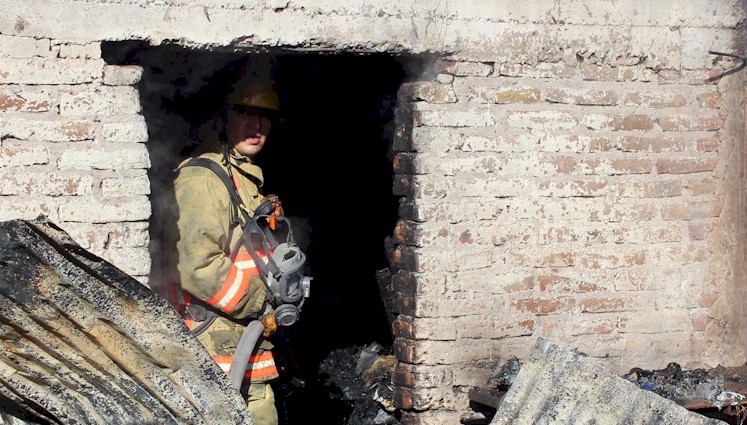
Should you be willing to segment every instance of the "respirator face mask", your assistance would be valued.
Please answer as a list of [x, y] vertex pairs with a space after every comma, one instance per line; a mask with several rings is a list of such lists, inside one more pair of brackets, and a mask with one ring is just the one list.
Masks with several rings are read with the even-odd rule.
[[[268, 200], [263, 202], [257, 209], [251, 220], [246, 224], [242, 238], [246, 245], [247, 250], [253, 257], [260, 272], [260, 276], [267, 288], [267, 299], [275, 311], [276, 321], [279, 326], [290, 326], [298, 321], [303, 303], [310, 294], [311, 277], [304, 275], [306, 256], [295, 242], [289, 220], [284, 215], [278, 215], [276, 211], [282, 211], [272, 202]], [[257, 252], [262, 252], [267, 255], [264, 260], [258, 259]]]
[[298, 320], [303, 303], [310, 293], [311, 277], [303, 275], [303, 268], [306, 258], [300, 247], [287, 243], [282, 243], [275, 247], [270, 257], [278, 267], [279, 271], [278, 277], [272, 274], [267, 275], [268, 298], [275, 309], [276, 320], [279, 326], [288, 326], [293, 324]]

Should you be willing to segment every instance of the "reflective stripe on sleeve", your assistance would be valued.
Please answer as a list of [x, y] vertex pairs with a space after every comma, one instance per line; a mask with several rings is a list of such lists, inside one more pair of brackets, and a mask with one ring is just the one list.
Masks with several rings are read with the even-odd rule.
[[[266, 351], [259, 355], [252, 355], [249, 360], [244, 376], [244, 379], [249, 380], [267, 380], [277, 378], [279, 375], [272, 353], [270, 351]], [[216, 363], [220, 366], [224, 373], [228, 374], [231, 364], [233, 360], [233, 356], [225, 355], [214, 355], [213, 358]]]
[[[226, 279], [217, 293], [207, 302], [211, 305], [226, 313], [232, 312], [243, 296], [247, 293], [250, 277], [258, 274], [259, 272], [253, 259], [248, 253], [243, 253], [236, 256], [235, 260]], [[265, 262], [264, 255], [260, 255]]]

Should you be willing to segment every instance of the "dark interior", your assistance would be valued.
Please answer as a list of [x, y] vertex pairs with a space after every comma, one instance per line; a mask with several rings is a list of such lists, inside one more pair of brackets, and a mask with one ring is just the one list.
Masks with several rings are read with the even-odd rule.
[[151, 199], [153, 207], [151, 233], [153, 260], [152, 285], [159, 285], [159, 245], [164, 213], [171, 202], [170, 185], [173, 168], [194, 149], [196, 134], [209, 128], [229, 83], [233, 81], [237, 65], [247, 60], [261, 62], [272, 56], [285, 123], [273, 126], [266, 148], [255, 158], [265, 173], [264, 194], [277, 194], [295, 227], [295, 236], [307, 254], [308, 273], [312, 278], [311, 295], [303, 306], [299, 322], [276, 333], [277, 358], [285, 367], [284, 381], [277, 386], [279, 400], [292, 377], [306, 382], [303, 392], [295, 389], [292, 397], [286, 397], [280, 423], [302, 423], [305, 409], [313, 409], [315, 418], [327, 423], [343, 423], [345, 407], [332, 406], [328, 388], [317, 375], [318, 364], [334, 349], [375, 342], [391, 348], [392, 338], [376, 275], [377, 270], [388, 268], [384, 245], [385, 238], [393, 233], [399, 201], [392, 193], [392, 141], [397, 90], [404, 81], [417, 77], [425, 57], [396, 57], [391, 55], [331, 54], [284, 52], [243, 53], [187, 49], [179, 46], [154, 46], [132, 41], [105, 43], [101, 51], [108, 64], [137, 64], [144, 68], [138, 87], [149, 136]]

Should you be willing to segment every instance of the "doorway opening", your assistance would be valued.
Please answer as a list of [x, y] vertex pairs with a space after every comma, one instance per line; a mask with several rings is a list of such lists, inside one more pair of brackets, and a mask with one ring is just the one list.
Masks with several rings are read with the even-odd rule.
[[278, 194], [285, 212], [294, 223], [296, 239], [307, 254], [308, 275], [312, 277], [310, 296], [304, 303], [299, 322], [276, 333], [276, 345], [293, 355], [284, 366], [307, 385], [286, 403], [283, 424], [301, 423], [311, 408], [326, 423], [343, 423], [348, 405], [333, 402], [318, 380], [318, 365], [334, 350], [374, 343], [390, 349], [394, 339], [377, 280], [377, 271], [389, 267], [384, 240], [391, 235], [397, 219], [398, 199], [392, 193], [392, 144], [397, 91], [402, 83], [420, 76], [422, 67], [431, 60], [425, 56], [411, 56], [305, 53], [277, 50], [258, 53], [191, 49], [173, 45], [153, 46], [137, 41], [103, 43], [102, 54], [107, 63], [116, 65], [137, 64], [144, 69], [138, 87], [149, 136], [152, 218], [150, 224], [153, 261], [151, 285], [159, 285], [160, 244], [166, 212], [173, 201], [171, 190], [172, 171], [196, 146], [197, 136], [209, 126], [232, 79], [226, 73], [236, 62], [273, 58], [279, 95], [285, 122], [273, 127], [264, 150], [255, 158], [265, 176], [264, 194]]

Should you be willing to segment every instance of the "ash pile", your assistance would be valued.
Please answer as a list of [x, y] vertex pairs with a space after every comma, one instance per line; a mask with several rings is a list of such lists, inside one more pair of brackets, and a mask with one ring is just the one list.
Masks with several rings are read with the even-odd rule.
[[400, 413], [393, 405], [392, 399], [393, 391], [391, 379], [396, 360], [389, 350], [376, 342], [363, 346], [354, 346], [333, 350], [320, 364], [318, 377], [328, 391], [326, 396], [331, 400], [337, 400], [349, 406], [349, 411], [343, 415], [343, 423], [350, 425], [394, 425], [400, 423], [399, 419]]

